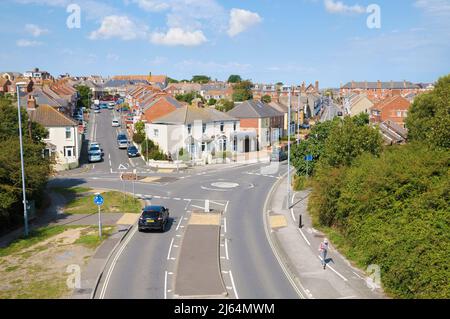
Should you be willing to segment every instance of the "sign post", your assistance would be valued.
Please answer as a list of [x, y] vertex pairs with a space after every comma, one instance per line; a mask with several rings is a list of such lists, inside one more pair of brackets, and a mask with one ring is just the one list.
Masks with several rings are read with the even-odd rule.
[[310, 161], [311, 163], [313, 160], [313, 155], [307, 155], [306, 157], [305, 155], [306, 167], [306, 174], [308, 178], [309, 175], [309, 169], [308, 165]]
[[94, 198], [94, 202], [98, 207], [98, 219], [99, 235], [100, 241], [102, 238], [102, 231], [101, 214], [101, 206], [102, 206], [104, 202], [104, 198], [98, 193], [96, 193]]

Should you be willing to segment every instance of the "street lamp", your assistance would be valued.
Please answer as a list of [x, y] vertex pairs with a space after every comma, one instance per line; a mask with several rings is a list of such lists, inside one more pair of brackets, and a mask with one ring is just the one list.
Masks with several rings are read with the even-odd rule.
[[16, 83], [16, 90], [18, 109], [19, 132], [20, 148], [21, 164], [22, 184], [23, 196], [24, 218], [24, 226], [25, 236], [27, 237], [29, 233], [28, 228], [28, 216], [27, 212], [26, 189], [25, 182], [24, 159], [23, 152], [22, 129], [21, 112], [20, 99], [20, 88], [25, 86], [28, 84], [25, 82], [20, 82]]
[[291, 129], [291, 88], [292, 90], [291, 86], [289, 89], [288, 96], [288, 122], [289, 120], [288, 127], [288, 167], [287, 186], [287, 204], [288, 210], [290, 207], [290, 191], [291, 185], [290, 166], [290, 153], [291, 147], [290, 143]]

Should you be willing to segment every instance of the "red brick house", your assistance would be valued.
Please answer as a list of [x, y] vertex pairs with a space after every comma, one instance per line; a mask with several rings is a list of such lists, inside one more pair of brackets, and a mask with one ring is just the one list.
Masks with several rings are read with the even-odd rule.
[[376, 103], [371, 109], [370, 114], [370, 118], [371, 122], [376, 123], [380, 123], [384, 122], [389, 121], [393, 122], [402, 127], [405, 127], [405, 120], [408, 114], [409, 109], [411, 105], [410, 101], [406, 99], [401, 96], [393, 96], [385, 99], [380, 102]]
[[183, 107], [184, 105], [172, 97], [167, 95], [168, 96], [162, 96], [154, 100], [143, 108], [142, 120], [147, 121], [145, 122], [150, 123], [154, 120], [158, 118], [168, 114], [174, 111], [179, 108]]

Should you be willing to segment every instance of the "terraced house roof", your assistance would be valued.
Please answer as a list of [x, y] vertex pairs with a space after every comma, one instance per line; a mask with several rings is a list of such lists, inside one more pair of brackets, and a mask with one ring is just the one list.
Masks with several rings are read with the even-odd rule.
[[40, 124], [46, 127], [54, 127], [79, 126], [76, 122], [71, 119], [58, 111], [52, 107], [44, 104], [45, 105], [40, 105], [34, 109], [28, 111], [31, 120]]
[[158, 124], [192, 124], [196, 121], [201, 121], [204, 123], [208, 123], [230, 121], [236, 121], [237, 119], [225, 113], [218, 111], [214, 109], [206, 108], [202, 108], [194, 106], [185, 106], [155, 120], [153, 123]]

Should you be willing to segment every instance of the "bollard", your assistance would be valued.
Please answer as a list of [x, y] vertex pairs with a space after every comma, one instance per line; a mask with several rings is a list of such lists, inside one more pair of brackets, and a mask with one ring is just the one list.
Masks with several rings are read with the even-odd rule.
[[301, 229], [303, 227], [302, 220], [302, 216], [303, 215], [299, 214], [299, 228]]

